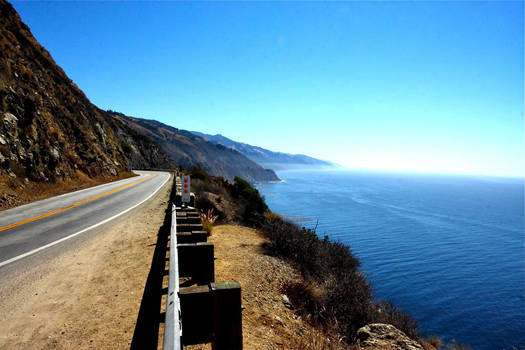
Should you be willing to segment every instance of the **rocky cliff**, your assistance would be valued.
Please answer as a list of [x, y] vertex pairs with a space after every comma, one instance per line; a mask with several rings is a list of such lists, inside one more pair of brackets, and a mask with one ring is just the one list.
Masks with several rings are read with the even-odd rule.
[[94, 106], [83, 93], [54, 61], [50, 54], [38, 43], [11, 5], [4, 0], [0, 0], [0, 175], [3, 179], [42, 182], [64, 181], [86, 175], [90, 178], [120, 176], [129, 171], [130, 167], [166, 167], [173, 163], [159, 145], [129, 129], [125, 124], [111, 122], [111, 127], [107, 121], [112, 119], [103, 111]]

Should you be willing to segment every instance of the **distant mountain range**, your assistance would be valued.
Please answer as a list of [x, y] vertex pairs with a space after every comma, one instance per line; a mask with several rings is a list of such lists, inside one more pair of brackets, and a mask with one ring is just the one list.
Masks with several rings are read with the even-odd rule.
[[178, 129], [154, 120], [150, 120], [126, 116], [119, 112], [108, 111], [114, 118], [161, 145], [166, 152], [177, 164], [187, 168], [199, 164], [205, 170], [210, 173], [232, 180], [235, 176], [239, 176], [251, 182], [264, 181], [278, 181], [279, 179], [274, 171], [264, 168], [237, 151], [219, 144], [209, 142], [205, 139], [188, 131]]
[[192, 131], [192, 133], [210, 142], [222, 145], [239, 152], [248, 158], [266, 168], [277, 170], [304, 168], [325, 168], [338, 166], [337, 164], [327, 161], [321, 160], [297, 153], [296, 155], [278, 152], [274, 152], [260, 147], [234, 141], [220, 134], [214, 135], [205, 134], [197, 131]]

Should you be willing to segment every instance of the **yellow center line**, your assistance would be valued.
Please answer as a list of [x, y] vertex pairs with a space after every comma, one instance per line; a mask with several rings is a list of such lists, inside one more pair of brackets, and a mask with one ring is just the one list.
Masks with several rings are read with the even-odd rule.
[[85, 200], [78, 202], [67, 207], [62, 208], [28, 219], [15, 223], [2, 227], [0, 227], [0, 231], [3, 231], [12, 228], [16, 227], [48, 217], [65, 211], [79, 206], [100, 198], [132, 186], [156, 176], [156, 174], [153, 174], [147, 177], [125, 185], [107, 192], [101, 194]]

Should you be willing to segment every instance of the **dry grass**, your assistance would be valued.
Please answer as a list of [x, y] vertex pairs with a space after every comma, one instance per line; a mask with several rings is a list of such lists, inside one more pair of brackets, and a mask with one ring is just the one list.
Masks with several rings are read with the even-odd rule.
[[203, 228], [208, 234], [209, 235], [211, 235], [213, 230], [213, 226], [218, 217], [217, 215], [214, 215], [214, 211], [213, 209], [209, 209], [206, 211], [201, 211], [200, 215]]
[[54, 183], [33, 182], [25, 183], [19, 179], [12, 178], [8, 176], [0, 176], [0, 211], [8, 209], [25, 204], [71, 192], [130, 177], [136, 175], [130, 172], [126, 172], [118, 176], [91, 178], [77, 170], [77, 178], [65, 181], [61, 180]]
[[275, 213], [271, 212], [266, 212], [264, 215], [267, 220], [271, 221], [275, 221], [283, 218], [279, 215]]
[[335, 337], [331, 337], [324, 334], [320, 332], [311, 332], [302, 337], [301, 341], [297, 344], [292, 347], [291, 346], [291, 350], [353, 350], [358, 348], [351, 347], [340, 341]]
[[[267, 255], [262, 247], [265, 240], [255, 230], [240, 226], [228, 225], [215, 226], [214, 235], [208, 240], [215, 245], [216, 265], [216, 277], [217, 281], [236, 280], [242, 285], [243, 323], [243, 348], [250, 350], [297, 350], [301, 349], [348, 350], [345, 346], [337, 342], [337, 338], [328, 333], [324, 335], [317, 329], [309, 324], [292, 310], [287, 307], [283, 301], [281, 287], [289, 280], [302, 280], [297, 273], [290, 265], [279, 258]], [[334, 347], [311, 347], [325, 343]], [[205, 349], [209, 348], [201, 346], [194, 348]], [[302, 348], [298, 345], [303, 343]]]

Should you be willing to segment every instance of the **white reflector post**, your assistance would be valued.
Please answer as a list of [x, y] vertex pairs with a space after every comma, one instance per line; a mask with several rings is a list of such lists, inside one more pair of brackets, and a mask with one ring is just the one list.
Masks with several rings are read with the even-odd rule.
[[190, 201], [190, 196], [191, 180], [189, 175], [183, 175], [182, 178], [181, 198], [183, 203], [189, 203]]

